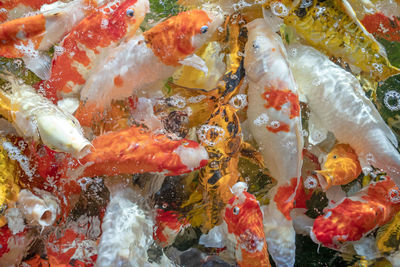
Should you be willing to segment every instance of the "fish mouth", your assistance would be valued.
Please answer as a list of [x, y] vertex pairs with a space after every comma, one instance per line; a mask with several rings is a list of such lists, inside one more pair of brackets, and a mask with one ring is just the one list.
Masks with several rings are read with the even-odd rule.
[[245, 250], [251, 253], [254, 253], [258, 251], [262, 251], [265, 241], [265, 237], [263, 236], [259, 236], [249, 229], [246, 229], [244, 233], [240, 234], [239, 239], [240, 247]]

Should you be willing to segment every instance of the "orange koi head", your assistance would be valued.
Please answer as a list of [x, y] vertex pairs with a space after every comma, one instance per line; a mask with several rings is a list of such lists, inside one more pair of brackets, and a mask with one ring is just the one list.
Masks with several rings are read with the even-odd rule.
[[354, 150], [347, 144], [337, 144], [327, 156], [326, 160], [321, 171], [317, 171], [319, 180], [322, 188], [326, 190], [333, 185], [343, 185], [348, 183], [354, 180], [360, 175], [361, 171], [361, 167], [359, 162], [358, 157]]
[[166, 65], [178, 66], [179, 62], [195, 52], [195, 50], [203, 45], [210, 37], [222, 22], [222, 16], [214, 13], [201, 10], [191, 10], [189, 11], [183, 12], [160, 23], [144, 33], [144, 37], [147, 44], [153, 51], [156, 56]]
[[[231, 187], [234, 195], [229, 201], [226, 208], [224, 216], [224, 220], [227, 226], [228, 233], [234, 235], [236, 239], [236, 256], [239, 266], [270, 266], [268, 258], [267, 246], [263, 226], [263, 216], [258, 202], [254, 196], [246, 191], [248, 186], [242, 182], [240, 182]], [[257, 263], [259, 265], [253, 265]]]

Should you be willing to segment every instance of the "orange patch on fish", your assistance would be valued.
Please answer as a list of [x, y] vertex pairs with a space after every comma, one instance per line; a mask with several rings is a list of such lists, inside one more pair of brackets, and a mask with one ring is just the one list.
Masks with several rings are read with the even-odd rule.
[[283, 105], [287, 103], [290, 103], [290, 114], [289, 118], [291, 119], [300, 115], [300, 107], [298, 95], [289, 90], [279, 90], [266, 88], [266, 90], [262, 95], [262, 96], [266, 101], [267, 102], [264, 106], [267, 108], [273, 108], [277, 110], [281, 110]]
[[336, 206], [330, 209], [324, 210], [325, 215], [317, 217], [314, 223], [312, 233], [317, 241], [328, 247], [337, 248], [341, 246], [344, 242], [355, 241], [359, 240], [365, 235], [376, 228], [385, 224], [390, 221], [393, 217], [400, 209], [400, 192], [398, 186], [389, 177], [385, 177], [382, 181], [374, 182], [351, 197], [346, 198]]
[[124, 82], [121, 76], [119, 75], [115, 77], [114, 78], [114, 85], [117, 87], [122, 87]]
[[237, 194], [230, 199], [227, 205], [224, 215], [224, 220], [227, 226], [228, 232], [229, 234], [233, 234], [236, 238], [236, 259], [240, 267], [270, 266], [269, 258], [263, 225], [263, 216], [258, 202], [252, 194], [244, 191]]
[[158, 24], [149, 30], [143, 33], [147, 46], [151, 48], [153, 52], [164, 64], [174, 66], [180, 66], [179, 61], [194, 53], [195, 49], [192, 44], [192, 37], [201, 33], [201, 28], [208, 25], [211, 21], [206, 12], [202, 10], [191, 10], [189, 11], [183, 12]]
[[354, 180], [360, 175], [361, 171], [361, 167], [357, 155], [353, 149], [349, 145], [345, 144], [337, 144], [327, 156], [326, 160], [321, 171], [317, 171], [319, 180], [321, 185], [324, 190], [326, 190], [333, 185], [343, 185], [348, 183]]
[[45, 30], [46, 18], [41, 14], [39, 15], [33, 16], [14, 20], [0, 24], [0, 56], [11, 58], [16, 58], [25, 56], [26, 50], [20, 47], [26, 47], [33, 50], [38, 48], [43, 37]]
[[290, 131], [290, 129], [289, 125], [283, 122], [279, 121], [277, 121], [277, 124], [279, 125], [270, 126], [266, 126], [266, 129], [271, 132], [276, 133], [281, 132], [279, 131], [288, 132]]

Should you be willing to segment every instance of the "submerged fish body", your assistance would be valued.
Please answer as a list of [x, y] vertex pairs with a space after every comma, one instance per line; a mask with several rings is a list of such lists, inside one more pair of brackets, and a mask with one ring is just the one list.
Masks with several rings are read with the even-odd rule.
[[333, 185], [343, 185], [348, 183], [352, 181], [358, 177], [361, 172], [361, 167], [357, 155], [354, 151], [349, 145], [345, 144], [337, 144], [329, 153], [324, 163], [321, 171], [317, 171], [319, 180], [321, 185], [324, 190], [326, 190]]
[[392, 253], [398, 250], [398, 249], [400, 242], [400, 212], [398, 212], [393, 218], [390, 222], [378, 229], [378, 231], [376, 239], [376, 244], [380, 252], [387, 254], [388, 253]]
[[355, 151], [362, 166], [369, 164], [382, 169], [388, 173], [394, 180], [399, 181], [400, 177], [399, 173], [400, 169], [400, 155], [396, 149], [397, 145], [397, 141], [395, 136], [383, 120], [373, 104], [364, 94], [361, 87], [356, 78], [346, 71], [332, 62], [325, 55], [310, 47], [295, 44], [290, 46], [289, 60], [291, 64], [293, 73], [301, 91], [307, 98], [308, 104], [311, 111], [318, 119], [321, 127], [332, 132], [340, 143], [349, 144]]
[[149, 30], [114, 49], [103, 61], [88, 80], [81, 93], [81, 100], [101, 106], [108, 105], [112, 99], [124, 99], [134, 94], [147, 93], [151, 94], [151, 92], [141, 92], [138, 90], [143, 89], [156, 82], [171, 76], [176, 68], [182, 64], [196, 67], [202, 69], [205, 73], [208, 69], [200, 58], [193, 54], [213, 33], [222, 21], [222, 16], [213, 12], [208, 12], [201, 10], [190, 10], [179, 14], [164, 21]]
[[102, 135], [94, 139], [92, 152], [79, 161], [85, 165], [83, 175], [89, 177], [93, 177], [99, 175], [107, 175], [111, 176], [121, 174], [131, 174], [149, 172], [156, 172], [165, 173], [168, 175], [177, 175], [190, 172], [204, 166], [208, 160], [208, 156], [206, 150], [196, 142], [184, 139], [175, 141], [161, 134], [154, 134], [142, 127], [132, 126], [130, 128]]
[[224, 222], [226, 223], [228, 235], [229, 234], [233, 235], [236, 245], [236, 253], [235, 253], [237, 262], [241, 267], [252, 266], [261, 266], [266, 267], [271, 265], [269, 261], [268, 251], [263, 228], [263, 216], [258, 202], [254, 196], [247, 192], [247, 184], [240, 182], [232, 186], [233, 196], [229, 201], [224, 212]]
[[338, 203], [335, 207], [324, 210], [325, 215], [321, 215], [315, 219], [311, 235], [314, 241], [322, 244], [327, 247], [338, 248], [346, 242], [355, 241], [359, 240], [371, 231], [389, 222], [400, 209], [400, 192], [395, 182], [388, 177], [383, 177], [383, 181], [373, 182], [351, 197], [347, 197]]
[[[329, 55], [342, 58], [347, 62], [358, 67], [369, 77], [377, 81], [382, 80], [399, 73], [399, 69], [392, 66], [389, 61], [383, 48], [357, 19], [354, 11], [346, 0], [328, 0], [326, 1], [313, 1], [312, 4], [305, 7], [300, 5], [290, 10], [285, 6], [286, 12], [282, 12], [284, 23], [294, 28], [297, 34], [301, 36], [309, 44], [315, 48], [323, 51]], [[284, 1], [288, 3], [294, 1]], [[291, 3], [287, 5], [290, 7]]]
[[35, 141], [41, 140], [45, 145], [54, 150], [61, 152], [67, 152], [78, 158], [83, 156], [87, 153], [91, 143], [84, 137], [83, 132], [77, 120], [70, 114], [63, 111], [48, 100], [39, 94], [31, 87], [22, 83], [18, 80], [10, 76], [0, 75], [12, 84], [12, 94], [3, 93], [3, 98], [7, 99], [10, 104], [9, 117], [14, 126], [17, 130], [19, 134], [26, 138], [31, 138]]
[[134, 34], [143, 20], [149, 8], [148, 0], [114, 0], [104, 5], [77, 24], [63, 40], [60, 45], [61, 52], [54, 57], [51, 69], [51, 77], [42, 85], [46, 93], [46, 97], [56, 102], [60, 99], [65, 98], [78, 98], [81, 90], [89, 78], [97, 74], [92, 72], [98, 65], [102, 58], [108, 56], [109, 49], [117, 46], [124, 38]]
[[[261, 18], [248, 23], [249, 37], [245, 50], [245, 67], [249, 82], [249, 90], [248, 94], [249, 104], [247, 114], [250, 122], [249, 127], [251, 132], [261, 149], [265, 164], [271, 174], [278, 182], [277, 188], [288, 184], [292, 178], [297, 179], [297, 188], [300, 182], [303, 144], [299, 100], [297, 92], [297, 88], [285, 57], [285, 52], [282, 42]], [[270, 252], [275, 261], [283, 266], [293, 266], [295, 257], [295, 233], [291, 221], [278, 208], [274, 200], [264, 211], [264, 227]], [[283, 201], [293, 201], [296, 189], [293, 194]], [[278, 189], [275, 189], [271, 195], [274, 196]]]

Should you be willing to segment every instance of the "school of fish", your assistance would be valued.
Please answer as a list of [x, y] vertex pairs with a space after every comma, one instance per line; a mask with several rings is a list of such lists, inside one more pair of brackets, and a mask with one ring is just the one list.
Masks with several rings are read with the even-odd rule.
[[0, 266], [64, 267], [83, 266], [263, 266], [400, 266], [400, 170], [399, 136], [395, 121], [400, 119], [400, 88], [385, 89], [388, 82], [400, 78], [400, 1], [388, 0], [117, 0], [0, 0]]

